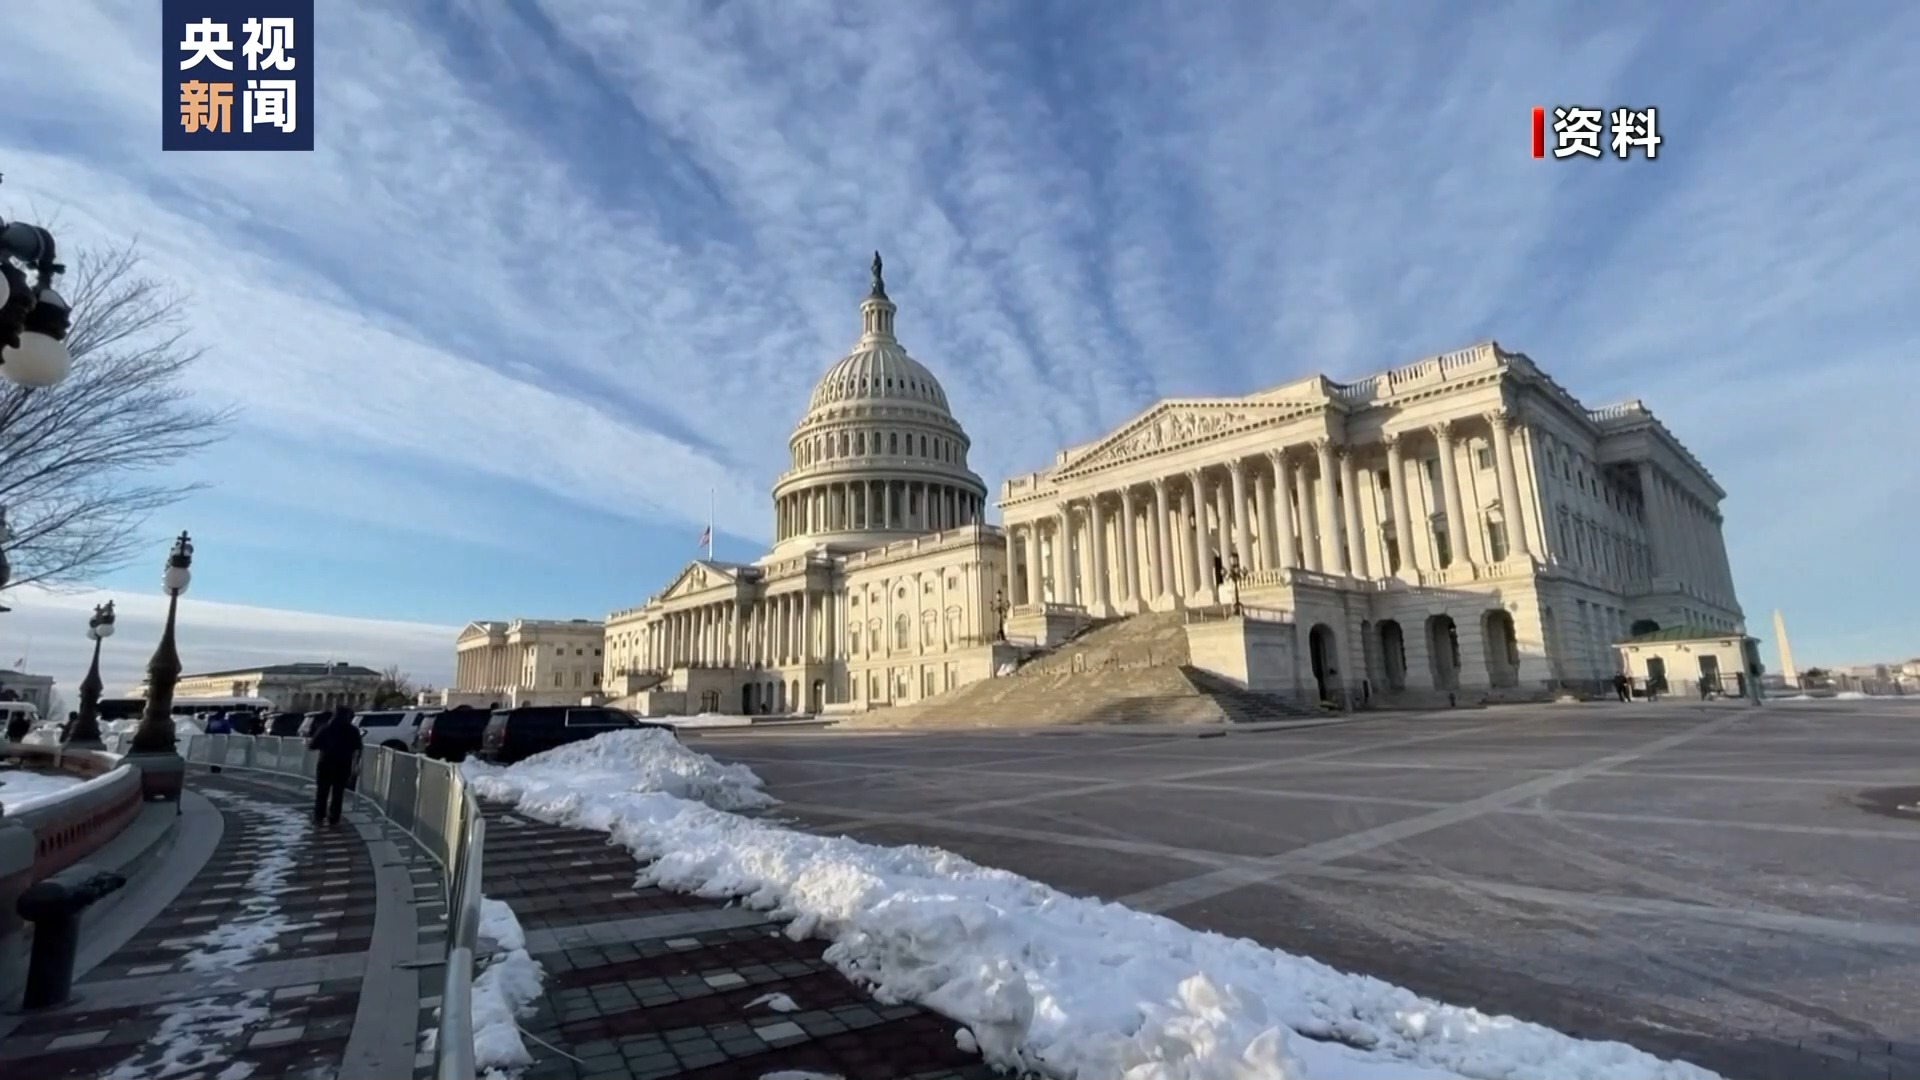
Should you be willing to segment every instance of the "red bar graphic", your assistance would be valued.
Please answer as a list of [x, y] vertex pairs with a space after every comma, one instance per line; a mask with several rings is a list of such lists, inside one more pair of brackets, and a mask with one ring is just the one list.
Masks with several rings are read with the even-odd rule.
[[1532, 155], [1536, 160], [1545, 157], [1545, 108], [1536, 106], [1532, 110], [1531, 116], [1532, 126]]

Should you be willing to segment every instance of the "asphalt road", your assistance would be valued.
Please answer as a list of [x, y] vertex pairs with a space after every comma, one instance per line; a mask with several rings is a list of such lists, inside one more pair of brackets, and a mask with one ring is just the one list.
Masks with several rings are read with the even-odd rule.
[[1920, 800], [1920, 702], [1543, 706], [1373, 718], [1336, 726], [1201, 738], [1104, 732], [795, 732], [696, 735], [698, 749], [753, 766], [801, 826], [880, 842], [933, 844], [1077, 893], [1114, 900], [1380, 977], [1433, 997], [1693, 1061], [1739, 1080], [1912, 1080], [1920, 1075], [1920, 816], [1897, 808]]

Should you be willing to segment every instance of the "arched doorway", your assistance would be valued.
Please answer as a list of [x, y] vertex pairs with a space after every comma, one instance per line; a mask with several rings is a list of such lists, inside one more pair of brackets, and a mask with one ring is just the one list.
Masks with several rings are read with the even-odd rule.
[[778, 713], [784, 713], [786, 709], [786, 684], [784, 681], [776, 684], [776, 689], [773, 700], [773, 710]]
[[1309, 638], [1311, 671], [1315, 681], [1317, 699], [1324, 702], [1334, 700], [1332, 691], [1338, 677], [1338, 667], [1334, 633], [1330, 627], [1323, 623], [1314, 625], [1310, 631]]
[[1650, 619], [1639, 619], [1632, 623], [1630, 629], [1630, 636], [1637, 636], [1656, 632], [1662, 628], [1657, 621]]
[[1386, 686], [1394, 690], [1401, 690], [1406, 688], [1406, 659], [1404, 633], [1397, 620], [1383, 620], [1377, 627]]
[[811, 698], [811, 712], [817, 714], [822, 711], [825, 699], [825, 681], [817, 679], [812, 683]]
[[1510, 613], [1501, 609], [1487, 611], [1483, 618], [1483, 648], [1490, 685], [1496, 688], [1518, 687], [1519, 655], [1516, 630]]
[[787, 708], [782, 711], [797, 712], [801, 709], [801, 687], [798, 680], [793, 680], [790, 685], [787, 697]]
[[752, 715], [754, 711], [754, 684], [747, 683], [742, 685], [741, 698], [741, 715]]
[[1426, 625], [1430, 664], [1434, 685], [1437, 689], [1449, 690], [1458, 689], [1461, 663], [1457, 627], [1453, 619], [1447, 614], [1429, 616]]

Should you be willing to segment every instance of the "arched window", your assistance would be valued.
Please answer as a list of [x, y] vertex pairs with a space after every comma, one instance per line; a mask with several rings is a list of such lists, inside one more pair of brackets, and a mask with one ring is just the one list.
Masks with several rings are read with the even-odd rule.
[[897, 617], [895, 625], [895, 648], [902, 650], [909, 648], [910, 621], [908, 616], [903, 613]]
[[889, 453], [895, 455], [899, 455], [899, 434], [896, 432], [889, 435]]
[[865, 432], [860, 432], [855, 434], [855, 454], [863, 456], [867, 453], [866, 442], [866, 436]]
[[846, 457], [849, 451], [850, 441], [849, 434], [845, 432], [841, 432], [839, 438], [839, 456]]
[[920, 456], [924, 457], [928, 456], [928, 451], [927, 438], [924, 434], [919, 437], [919, 446]]

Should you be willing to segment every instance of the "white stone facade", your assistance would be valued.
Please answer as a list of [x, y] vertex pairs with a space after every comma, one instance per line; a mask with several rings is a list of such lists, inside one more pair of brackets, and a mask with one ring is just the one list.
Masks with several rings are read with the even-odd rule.
[[1560, 687], [1601, 688], [1616, 670], [1612, 643], [1651, 625], [1684, 624], [1744, 632], [1721, 531], [1722, 488], [1676, 438], [1638, 401], [1589, 411], [1527, 358], [1488, 342], [1344, 385], [1316, 375], [1246, 396], [1163, 400], [1102, 438], [1061, 452], [1050, 469], [1006, 481], [1001, 499], [1014, 606], [1009, 631], [1046, 639], [1088, 617], [1226, 604], [1234, 597], [1297, 627], [1301, 697], [1415, 699], [1465, 691], [1544, 693]]
[[775, 547], [753, 563], [695, 560], [645, 604], [613, 612], [606, 620], [605, 690], [610, 702], [658, 716], [687, 713], [814, 713], [912, 702], [991, 674], [996, 663], [997, 601], [1005, 589], [1001, 532], [984, 521], [987, 487], [968, 467], [970, 440], [950, 411], [940, 381], [901, 346], [894, 334], [895, 306], [886, 295], [876, 254], [871, 292], [860, 306], [863, 329], [852, 350], [822, 375], [790, 440], [790, 464], [773, 488]]
[[600, 694], [603, 674], [605, 626], [587, 619], [563, 620], [480, 620], [468, 624], [457, 640], [454, 683], [441, 695], [442, 704], [560, 705], [575, 704]]

